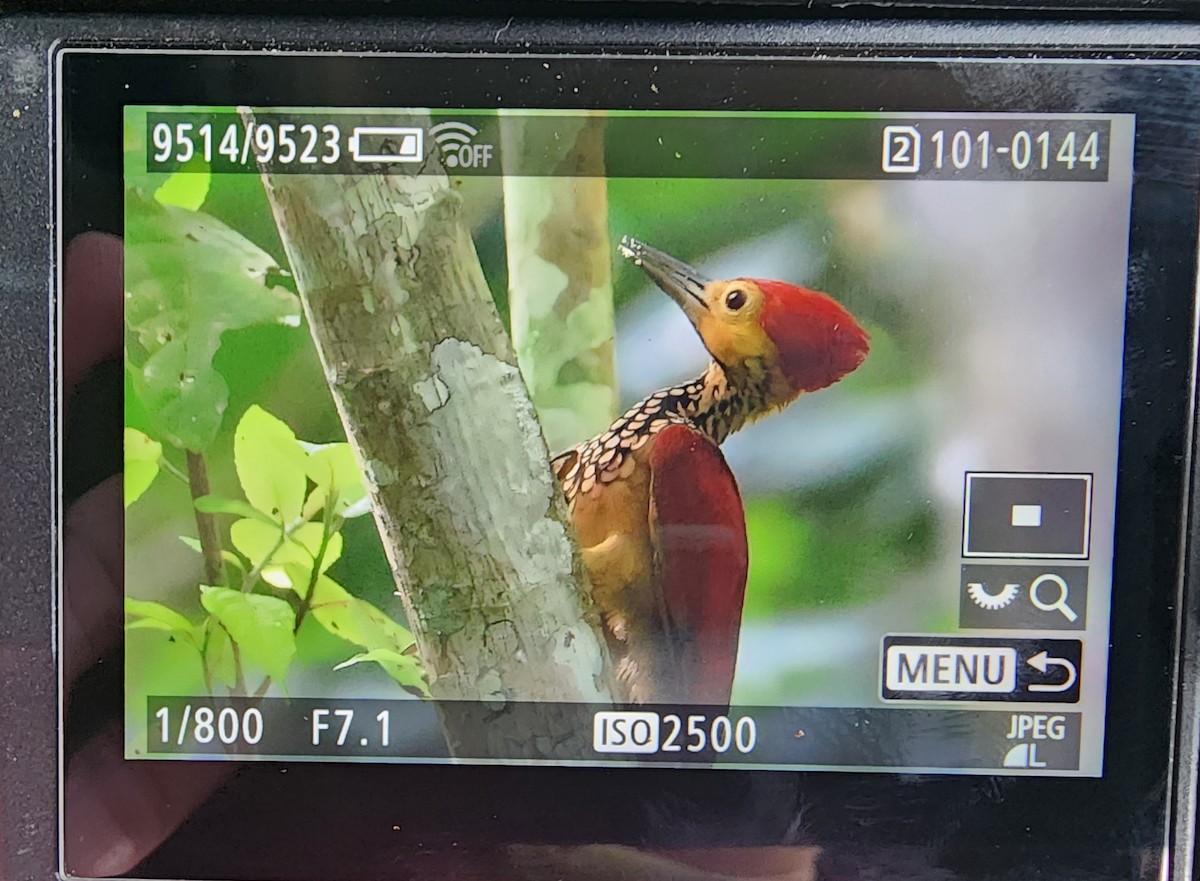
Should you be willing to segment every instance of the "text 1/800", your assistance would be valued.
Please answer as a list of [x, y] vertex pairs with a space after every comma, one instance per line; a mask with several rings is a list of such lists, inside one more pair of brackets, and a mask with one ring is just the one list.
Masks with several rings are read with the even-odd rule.
[[159, 723], [158, 735], [161, 743], [182, 746], [189, 741], [201, 745], [209, 744], [215, 741], [225, 745], [242, 744], [255, 745], [262, 739], [264, 727], [262, 712], [253, 706], [240, 711], [232, 707], [225, 707], [218, 710], [208, 706], [193, 707], [190, 703], [183, 707], [177, 723], [172, 720], [170, 708], [166, 706], [161, 707], [152, 715]]

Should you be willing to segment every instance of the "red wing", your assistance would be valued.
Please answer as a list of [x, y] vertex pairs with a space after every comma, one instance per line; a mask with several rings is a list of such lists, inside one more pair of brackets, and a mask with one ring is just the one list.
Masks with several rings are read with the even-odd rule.
[[657, 434], [650, 454], [651, 476], [650, 531], [657, 550], [661, 577], [664, 648], [659, 654], [670, 669], [669, 680], [658, 687], [659, 700], [729, 705], [748, 567], [748, 553], [744, 511], [737, 484], [719, 448], [700, 432], [683, 425], [672, 425]]

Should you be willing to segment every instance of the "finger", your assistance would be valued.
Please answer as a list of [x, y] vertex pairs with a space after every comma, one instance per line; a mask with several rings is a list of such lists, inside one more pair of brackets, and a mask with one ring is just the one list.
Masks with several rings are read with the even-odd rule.
[[234, 768], [225, 762], [125, 760], [119, 725], [104, 729], [73, 756], [67, 767], [64, 794], [65, 823], [64, 860], [68, 873], [80, 877], [110, 877], [125, 874], [151, 853], [205, 801]]
[[67, 396], [97, 363], [121, 353], [123, 302], [123, 247], [120, 239], [109, 234], [89, 232], [78, 236], [68, 244], [64, 260], [62, 317], [63, 327], [61, 346], [65, 391]]
[[76, 501], [67, 512], [64, 531], [64, 584], [62, 618], [63, 626], [63, 666], [65, 681], [69, 684], [101, 658], [120, 639], [122, 618], [123, 548], [122, 477], [117, 475], [96, 486]]

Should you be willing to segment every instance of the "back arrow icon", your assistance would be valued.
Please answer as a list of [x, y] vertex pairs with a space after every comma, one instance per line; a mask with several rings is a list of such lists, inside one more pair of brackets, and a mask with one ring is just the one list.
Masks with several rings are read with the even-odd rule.
[[1067, 675], [1066, 682], [1057, 685], [1047, 684], [1029, 684], [1026, 689], [1031, 692], [1047, 692], [1058, 693], [1067, 691], [1074, 685], [1077, 679], [1077, 669], [1074, 663], [1066, 659], [1048, 656], [1048, 651], [1044, 650], [1027, 659], [1026, 663], [1045, 674], [1050, 666], [1065, 668]]

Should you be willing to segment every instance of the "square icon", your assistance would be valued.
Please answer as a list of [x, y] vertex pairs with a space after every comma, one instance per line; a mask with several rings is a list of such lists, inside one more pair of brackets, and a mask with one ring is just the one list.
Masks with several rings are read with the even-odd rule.
[[963, 547], [963, 557], [992, 557], [1047, 559], [1087, 559], [1089, 555], [1092, 474], [969, 472], [966, 476]]
[[1015, 527], [1040, 527], [1042, 520], [1042, 509], [1041, 505], [1028, 505], [1016, 504], [1012, 506], [1011, 525]]

